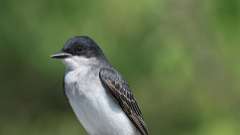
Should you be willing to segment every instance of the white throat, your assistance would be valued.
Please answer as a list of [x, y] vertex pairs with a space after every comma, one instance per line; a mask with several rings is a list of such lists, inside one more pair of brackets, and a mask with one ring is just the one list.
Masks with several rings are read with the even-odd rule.
[[68, 71], [69, 70], [73, 70], [78, 69], [82, 67], [88, 67], [94, 65], [96, 65], [98, 62], [96, 58], [89, 58], [77, 56], [72, 56], [74, 57], [67, 58], [63, 60], [63, 62], [66, 66]]

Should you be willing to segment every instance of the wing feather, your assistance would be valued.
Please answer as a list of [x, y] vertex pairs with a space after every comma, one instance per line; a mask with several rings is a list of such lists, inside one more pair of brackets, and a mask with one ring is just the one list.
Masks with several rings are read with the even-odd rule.
[[109, 90], [112, 95], [117, 101], [130, 120], [132, 121], [135, 126], [140, 132], [143, 135], [148, 135], [148, 130], [145, 123], [143, 119], [142, 113], [128, 85], [126, 81], [123, 79], [122, 78], [116, 70], [108, 68], [102, 68], [99, 73], [100, 79], [104, 87]]

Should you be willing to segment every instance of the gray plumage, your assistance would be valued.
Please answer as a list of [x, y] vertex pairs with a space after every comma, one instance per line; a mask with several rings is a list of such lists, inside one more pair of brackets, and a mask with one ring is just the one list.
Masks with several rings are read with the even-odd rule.
[[106, 89], [110, 91], [110, 92], [117, 101], [129, 118], [137, 128], [138, 128], [142, 135], [148, 135], [148, 131], [144, 121], [143, 118], [142, 113], [131, 91], [129, 88], [128, 84], [121, 76], [117, 71], [112, 68], [102, 68], [100, 71], [99, 75], [102, 82]]
[[88, 37], [84, 36], [72, 38], [66, 42], [66, 44], [61, 52], [53, 56], [53, 58], [61, 58], [66, 66], [66, 71], [64, 79], [64, 87], [66, 95], [77, 117], [83, 126], [90, 135], [148, 135], [148, 131], [141, 112], [137, 103], [127, 83], [115, 69], [109, 64], [102, 51], [96, 43]]

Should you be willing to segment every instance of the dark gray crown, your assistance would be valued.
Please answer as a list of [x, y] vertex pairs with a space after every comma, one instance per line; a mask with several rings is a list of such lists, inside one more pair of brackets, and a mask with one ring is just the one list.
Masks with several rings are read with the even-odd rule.
[[69, 39], [65, 44], [63, 49], [61, 50], [64, 52], [72, 54], [74, 56], [84, 56], [88, 58], [91, 57], [97, 57], [103, 55], [101, 48], [97, 45], [97, 43], [93, 41], [90, 37], [86, 36], [76, 36], [74, 37]]

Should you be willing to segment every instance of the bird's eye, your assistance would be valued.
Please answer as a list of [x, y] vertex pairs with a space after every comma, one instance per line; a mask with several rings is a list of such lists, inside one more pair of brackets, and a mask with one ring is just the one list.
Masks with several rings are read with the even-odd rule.
[[80, 52], [84, 49], [80, 46], [76, 48], [76, 52]]

